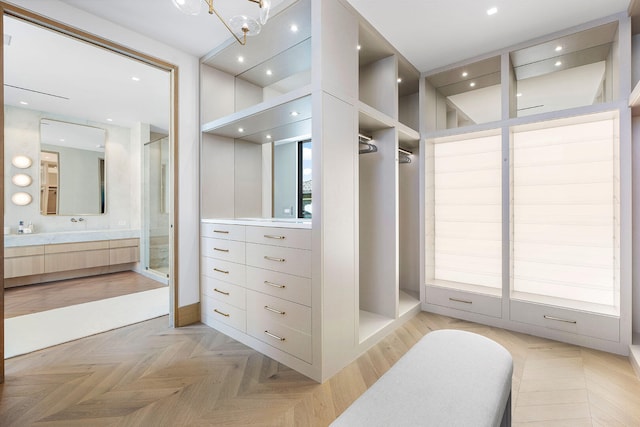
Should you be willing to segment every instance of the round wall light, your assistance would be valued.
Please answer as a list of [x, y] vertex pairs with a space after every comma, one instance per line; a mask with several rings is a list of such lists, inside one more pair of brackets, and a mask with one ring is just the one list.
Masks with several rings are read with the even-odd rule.
[[26, 187], [32, 184], [32, 180], [31, 176], [26, 174], [21, 173], [19, 174], [15, 174], [12, 178], [12, 183], [20, 187]]
[[12, 164], [16, 167], [22, 169], [29, 168], [32, 164], [32, 159], [25, 155], [17, 155], [12, 158]]
[[21, 206], [25, 206], [31, 203], [32, 201], [32, 197], [29, 193], [23, 192], [16, 192], [18, 193], [14, 193], [11, 197], [12, 202], [16, 205]]

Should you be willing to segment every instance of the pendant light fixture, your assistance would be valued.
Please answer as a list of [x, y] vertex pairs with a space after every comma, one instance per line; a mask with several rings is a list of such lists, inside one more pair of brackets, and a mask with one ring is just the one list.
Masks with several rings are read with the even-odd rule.
[[201, 9], [201, 1], [203, 1], [209, 6], [209, 14], [215, 14], [239, 43], [245, 46], [247, 36], [254, 36], [260, 33], [261, 25], [265, 25], [268, 19], [271, 6], [271, 0], [247, 0], [250, 2], [258, 4], [260, 8], [259, 21], [252, 17], [244, 15], [238, 15], [233, 17], [227, 22], [214, 7], [213, 0], [172, 0], [174, 4], [181, 12], [191, 15], [197, 15]]

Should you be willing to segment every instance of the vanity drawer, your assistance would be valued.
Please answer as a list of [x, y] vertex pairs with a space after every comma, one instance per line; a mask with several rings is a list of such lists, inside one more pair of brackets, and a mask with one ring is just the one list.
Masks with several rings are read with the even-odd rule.
[[44, 255], [35, 255], [33, 256], [27, 256], [8, 258], [5, 257], [4, 262], [4, 279], [40, 274], [44, 273]]
[[247, 243], [246, 250], [246, 264], [255, 267], [311, 278], [311, 251], [250, 243]]
[[247, 290], [247, 317], [257, 322], [268, 322], [281, 325], [307, 334], [311, 334], [311, 309], [306, 306], [288, 301], [275, 297], [250, 290]]
[[221, 239], [217, 239], [204, 237], [201, 240], [201, 254], [205, 256], [231, 262], [243, 264], [245, 263], [245, 243], [237, 241]]
[[259, 320], [247, 315], [247, 333], [255, 338], [308, 363], [312, 363], [312, 344], [311, 335], [299, 331], [278, 323], [267, 320]]
[[620, 327], [619, 317], [617, 317], [574, 310], [512, 299], [510, 303], [510, 316], [511, 320], [524, 323], [600, 339], [618, 342], [620, 335], [619, 331]]
[[202, 285], [203, 293], [215, 300], [227, 303], [241, 309], [245, 309], [246, 305], [246, 289], [240, 286], [218, 280], [210, 277], [202, 276]]
[[246, 241], [248, 242], [269, 245], [294, 248], [311, 250], [311, 230], [307, 229], [282, 228], [274, 227], [257, 227], [247, 226], [246, 231]]
[[427, 303], [480, 314], [495, 317], [501, 317], [502, 309], [501, 297], [469, 292], [436, 286], [431, 286], [427, 285], [425, 291], [425, 299]]
[[205, 296], [202, 301], [202, 314], [204, 322], [208, 324], [211, 320], [220, 322], [246, 333], [246, 312], [244, 310], [214, 299], [208, 296]]
[[203, 237], [208, 237], [220, 239], [241, 241], [245, 241], [245, 226], [239, 225], [208, 223], [201, 223], [201, 233]]
[[248, 289], [252, 289], [266, 294], [308, 306], [311, 306], [311, 279], [254, 267], [246, 266], [246, 285]]
[[207, 257], [202, 257], [202, 272], [205, 276], [231, 283], [242, 286], [244, 286], [246, 282], [246, 273], [244, 265], [220, 260]]

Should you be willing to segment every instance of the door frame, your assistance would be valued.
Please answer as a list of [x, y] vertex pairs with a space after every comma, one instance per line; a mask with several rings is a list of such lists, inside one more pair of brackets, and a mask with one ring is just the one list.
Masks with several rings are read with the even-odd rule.
[[[172, 327], [180, 326], [178, 305], [179, 271], [177, 238], [179, 234], [178, 225], [178, 178], [178, 96], [179, 90], [178, 83], [179, 73], [178, 66], [74, 27], [14, 5], [0, 1], [0, 8], [2, 12], [2, 17], [9, 16], [46, 28], [127, 57], [168, 72], [170, 77], [170, 128], [169, 132], [172, 172], [170, 199], [170, 236], [169, 243], [172, 250], [170, 261], [170, 268], [171, 276], [169, 281], [170, 293], [170, 321]], [[4, 234], [0, 238], [0, 257], [3, 261], [0, 265], [0, 322], [0, 383], [4, 382], [5, 373], [4, 352]], [[0, 135], [0, 171], [4, 177], [4, 131]], [[4, 83], [4, 43], [0, 47], [0, 77]], [[0, 208], [4, 213], [4, 184], [0, 188]], [[0, 117], [0, 127], [4, 130], [4, 113]], [[0, 90], [0, 99], [4, 106], [4, 92]], [[0, 29], [4, 34], [3, 20], [0, 20]]]

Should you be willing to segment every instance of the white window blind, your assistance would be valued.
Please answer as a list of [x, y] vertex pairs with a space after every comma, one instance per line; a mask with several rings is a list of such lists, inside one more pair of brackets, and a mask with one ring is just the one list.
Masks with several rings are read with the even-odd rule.
[[512, 253], [513, 277], [512, 286], [515, 297], [520, 293], [532, 295], [614, 307], [618, 305], [619, 197], [617, 119], [597, 116], [587, 123], [555, 125], [551, 122], [546, 128], [513, 132], [513, 230]]
[[434, 148], [434, 284], [446, 284], [446, 286], [463, 288], [467, 285], [501, 289], [502, 262], [501, 203], [501, 135], [481, 136], [471, 134], [462, 136], [463, 140], [448, 141], [435, 140]]

